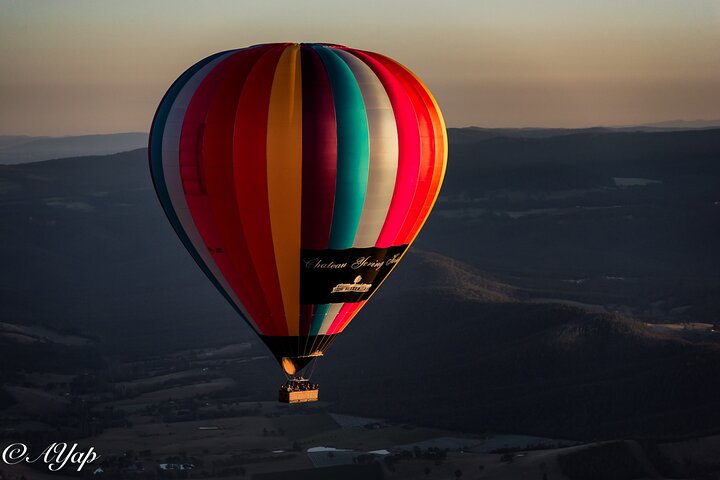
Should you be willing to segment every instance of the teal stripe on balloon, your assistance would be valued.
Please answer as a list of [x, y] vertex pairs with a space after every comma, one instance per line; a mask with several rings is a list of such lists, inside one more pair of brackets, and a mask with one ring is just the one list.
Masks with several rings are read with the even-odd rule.
[[330, 304], [319, 304], [315, 306], [313, 314], [310, 331], [308, 335], [311, 336], [318, 335], [321, 326], [329, 309]]
[[[369, 158], [369, 138], [368, 121], [360, 88], [351, 70], [341, 57], [328, 48], [321, 46], [313, 46], [321, 58], [330, 80], [336, 115], [337, 135], [337, 167], [336, 188], [332, 222], [328, 249], [344, 249], [353, 247], [364, 204], [368, 180]], [[315, 329], [315, 316], [311, 328]]]

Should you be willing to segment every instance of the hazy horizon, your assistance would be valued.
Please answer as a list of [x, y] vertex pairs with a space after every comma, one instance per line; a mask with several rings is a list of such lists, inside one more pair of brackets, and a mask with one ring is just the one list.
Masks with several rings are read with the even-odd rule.
[[[617, 129], [637, 127], [680, 128], [695, 129], [720, 128], [720, 119], [709, 119], [672, 119], [640, 124], [614, 125], [563, 126], [528, 126], [524, 125], [514, 126], [465, 125], [455, 126], [449, 126], [446, 128], [474, 128], [491, 130], [496, 129], [515, 129], [519, 130], [526, 129], [569, 129], [600, 128]], [[142, 131], [137, 129], [136, 131], [100, 131], [93, 133], [82, 133], [63, 135], [43, 135], [45, 134], [34, 135], [20, 132], [10, 133], [0, 133], [0, 137], [36, 137], [55, 138], [109, 135], [136, 134], [149, 134], [149, 130]], [[659, 125], [667, 123], [687, 123], [687, 127], [676, 127]], [[699, 126], [693, 126], [689, 124], [702, 122], [704, 125]]]
[[610, 1], [599, 4], [555, 0], [532, 2], [525, 0], [478, 2], [458, 1], [440, 5], [433, 2], [369, 2], [361, 8], [348, 1], [271, 2], [261, 5], [230, 1], [205, 2], [128, 1], [121, 4], [75, 0], [64, 2], [22, 2], [0, 0], [0, 62], [11, 67], [0, 72], [0, 135], [43, 135], [56, 136], [147, 131], [159, 100], [176, 77], [199, 59], [218, 51], [272, 41], [326, 41], [384, 53], [415, 71], [433, 91], [450, 127], [479, 126], [486, 128], [579, 128], [595, 126], [640, 125], [678, 119], [720, 119], [720, 29], [720, 3], [711, 1]]

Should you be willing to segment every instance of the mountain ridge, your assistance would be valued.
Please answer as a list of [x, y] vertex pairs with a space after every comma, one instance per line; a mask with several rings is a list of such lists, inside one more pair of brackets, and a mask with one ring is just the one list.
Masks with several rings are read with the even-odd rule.
[[127, 151], [148, 146], [148, 134], [144, 132], [124, 132], [122, 133], [83, 135], [78, 136], [56, 137], [45, 136], [37, 137], [20, 135], [16, 136], [0, 136], [0, 165], [19, 164], [68, 157], [100, 155], [105, 155]]

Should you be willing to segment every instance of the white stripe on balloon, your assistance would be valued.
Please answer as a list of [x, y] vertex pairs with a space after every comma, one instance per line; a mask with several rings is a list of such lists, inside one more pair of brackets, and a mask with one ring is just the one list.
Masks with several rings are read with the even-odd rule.
[[390, 100], [380, 80], [367, 65], [354, 55], [341, 49], [334, 49], [333, 52], [340, 56], [350, 68], [360, 88], [367, 114], [369, 132], [370, 150], [369, 169], [366, 195], [359, 224], [352, 247], [371, 247], [375, 245], [388, 213], [395, 186], [398, 162], [398, 136], [394, 113]]

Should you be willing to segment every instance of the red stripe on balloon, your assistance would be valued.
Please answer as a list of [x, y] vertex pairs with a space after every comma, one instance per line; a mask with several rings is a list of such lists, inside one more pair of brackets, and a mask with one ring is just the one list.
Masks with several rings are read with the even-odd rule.
[[[234, 270], [224, 252], [224, 243], [216, 221], [213, 216], [204, 172], [203, 139], [205, 127], [205, 113], [219, 82], [230, 68], [243, 54], [238, 52], [228, 57], [213, 68], [196, 88], [192, 95], [184, 116], [179, 143], [179, 156], [180, 174], [188, 207], [194, 223], [214, 261], [230, 285]], [[243, 293], [233, 288], [236, 293]], [[243, 306], [247, 307], [243, 301]]]
[[222, 253], [213, 255], [224, 259], [224, 264], [218, 264], [228, 282], [253, 319], [259, 322], [260, 333], [266, 333], [262, 328], [262, 319], [269, 317], [270, 311], [259, 285], [258, 276], [250, 259], [251, 254], [242, 227], [233, 174], [233, 134], [236, 111], [243, 85], [251, 69], [259, 57], [270, 49], [270, 47], [261, 47], [241, 51], [213, 70], [210, 75], [219, 75], [221, 80], [214, 85], [214, 94], [207, 108], [203, 142], [203, 171], [208, 193], [210, 211], [222, 240]]
[[270, 220], [268, 193], [266, 154], [269, 103], [275, 70], [279, 59], [287, 44], [274, 47], [262, 56], [257, 62], [247, 78], [236, 109], [233, 149], [234, 177], [238, 208], [252, 263], [257, 274], [260, 286], [269, 305], [270, 316], [255, 320], [268, 335], [287, 335], [288, 332], [277, 271]]
[[435, 136], [431, 116], [427, 106], [417, 89], [422, 87], [405, 69], [386, 57], [372, 52], [365, 52], [370, 56], [382, 63], [402, 84], [405, 92], [412, 103], [418, 123], [421, 149], [418, 179], [412, 201], [408, 208], [402, 226], [392, 244], [404, 244], [408, 242], [411, 236], [412, 229], [416, 222], [424, 205], [431, 187], [433, 177], [435, 150]]
[[345, 328], [359, 311], [365, 305], [366, 301], [362, 301], [360, 302], [344, 304], [328, 330], [326, 334], [334, 334], [342, 332]]
[[380, 80], [388, 94], [395, 116], [398, 133], [398, 140], [399, 154], [396, 182], [388, 213], [375, 246], [382, 248], [397, 245], [396, 241], [414, 197], [417, 186], [420, 170], [421, 150], [418, 121], [411, 101], [402, 82], [381, 62], [366, 52], [347, 48], [346, 50], [356, 56], [369, 66]]
[[411, 243], [418, 234], [429, 214], [434, 204], [441, 185], [447, 146], [445, 138], [444, 125], [439, 111], [436, 104], [427, 89], [417, 77], [400, 64], [392, 59], [388, 59], [404, 71], [403, 75], [412, 84], [414, 89], [421, 97], [431, 117], [434, 135], [434, 151], [432, 155], [432, 162], [433, 166], [431, 183], [427, 193], [424, 196], [425, 200], [407, 236], [404, 240], [404, 243]]
[[310, 46], [301, 46], [302, 81], [302, 201], [301, 246], [307, 249], [327, 249], [331, 229], [336, 186], [337, 160], [337, 126], [331, 86], [326, 70], [318, 54]]

